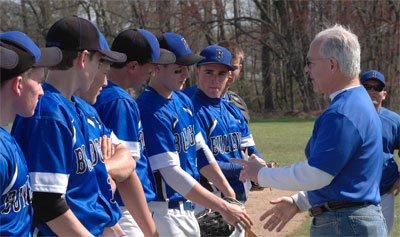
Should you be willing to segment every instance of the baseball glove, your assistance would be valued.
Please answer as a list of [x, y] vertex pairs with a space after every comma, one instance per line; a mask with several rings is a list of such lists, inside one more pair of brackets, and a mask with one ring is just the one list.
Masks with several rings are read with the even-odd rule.
[[[205, 209], [205, 210], [197, 214], [196, 217], [200, 227], [201, 237], [212, 236], [230, 236], [234, 230], [235, 228], [224, 220], [221, 214], [213, 210], [209, 209]], [[222, 198], [228, 202], [242, 206], [242, 205], [238, 200], [231, 198], [227, 197]]]

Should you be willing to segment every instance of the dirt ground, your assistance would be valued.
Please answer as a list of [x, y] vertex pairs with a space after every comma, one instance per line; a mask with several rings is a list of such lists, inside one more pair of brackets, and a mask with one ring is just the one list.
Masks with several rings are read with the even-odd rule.
[[254, 191], [249, 193], [248, 201], [246, 203], [246, 210], [251, 217], [254, 223], [252, 230], [256, 235], [260, 237], [269, 236], [287, 236], [294, 232], [297, 228], [301, 226], [306, 217], [307, 212], [296, 215], [284, 228], [281, 232], [276, 232], [275, 230], [271, 232], [263, 228], [264, 222], [259, 221], [259, 217], [267, 210], [271, 208], [271, 205], [268, 200], [272, 200], [282, 196], [290, 196], [296, 192], [290, 191], [286, 191], [266, 188], [262, 191]]

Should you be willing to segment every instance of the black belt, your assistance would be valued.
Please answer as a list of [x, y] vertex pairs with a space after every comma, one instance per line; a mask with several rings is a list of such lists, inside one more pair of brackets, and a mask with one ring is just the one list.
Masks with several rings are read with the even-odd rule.
[[171, 209], [175, 209], [180, 210], [180, 204], [184, 205], [183, 206], [183, 209], [186, 210], [194, 210], [195, 208], [195, 203], [188, 201], [185, 202], [181, 201], [171, 201], [173, 202], [168, 202], [168, 208]]
[[312, 217], [317, 216], [325, 212], [339, 209], [344, 208], [359, 206], [373, 204], [370, 202], [341, 202], [331, 201], [333, 202], [328, 202], [318, 206], [313, 207], [309, 209], [309, 215]]

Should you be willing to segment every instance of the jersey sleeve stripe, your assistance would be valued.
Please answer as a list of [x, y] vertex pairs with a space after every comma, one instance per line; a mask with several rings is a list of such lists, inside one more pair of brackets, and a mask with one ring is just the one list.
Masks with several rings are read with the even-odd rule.
[[17, 163], [15, 163], [14, 168], [14, 172], [13, 172], [14, 174], [9, 184], [4, 190], [2, 194], [3, 195], [4, 195], [12, 188], [15, 183], [18, 176], [18, 167]]
[[130, 150], [132, 155], [136, 161], [139, 159], [140, 159], [140, 143], [138, 142], [133, 142], [129, 141], [119, 140], [126, 148]]
[[149, 157], [150, 167], [151, 165], [152, 170], [158, 170], [158, 169], [176, 165], [180, 166], [180, 160], [179, 156], [177, 152], [166, 152], [162, 153], [155, 155]]
[[255, 146], [255, 142], [254, 141], [252, 135], [248, 135], [250, 136], [242, 137], [241, 141], [241, 145], [242, 149], [244, 147]]
[[69, 175], [67, 174], [56, 173], [38, 172], [31, 172], [30, 174], [32, 186], [32, 191], [35, 192], [45, 192], [62, 193], [62, 194], [66, 193], [66, 191], [68, 184]]

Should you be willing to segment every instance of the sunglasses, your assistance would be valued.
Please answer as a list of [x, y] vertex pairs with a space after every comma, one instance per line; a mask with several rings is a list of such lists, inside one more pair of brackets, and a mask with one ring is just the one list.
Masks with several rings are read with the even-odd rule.
[[365, 84], [363, 85], [366, 90], [370, 90], [372, 89], [376, 91], [376, 92], [380, 92], [382, 91], [384, 87], [383, 85], [378, 85], [380, 84], [376, 85]]

